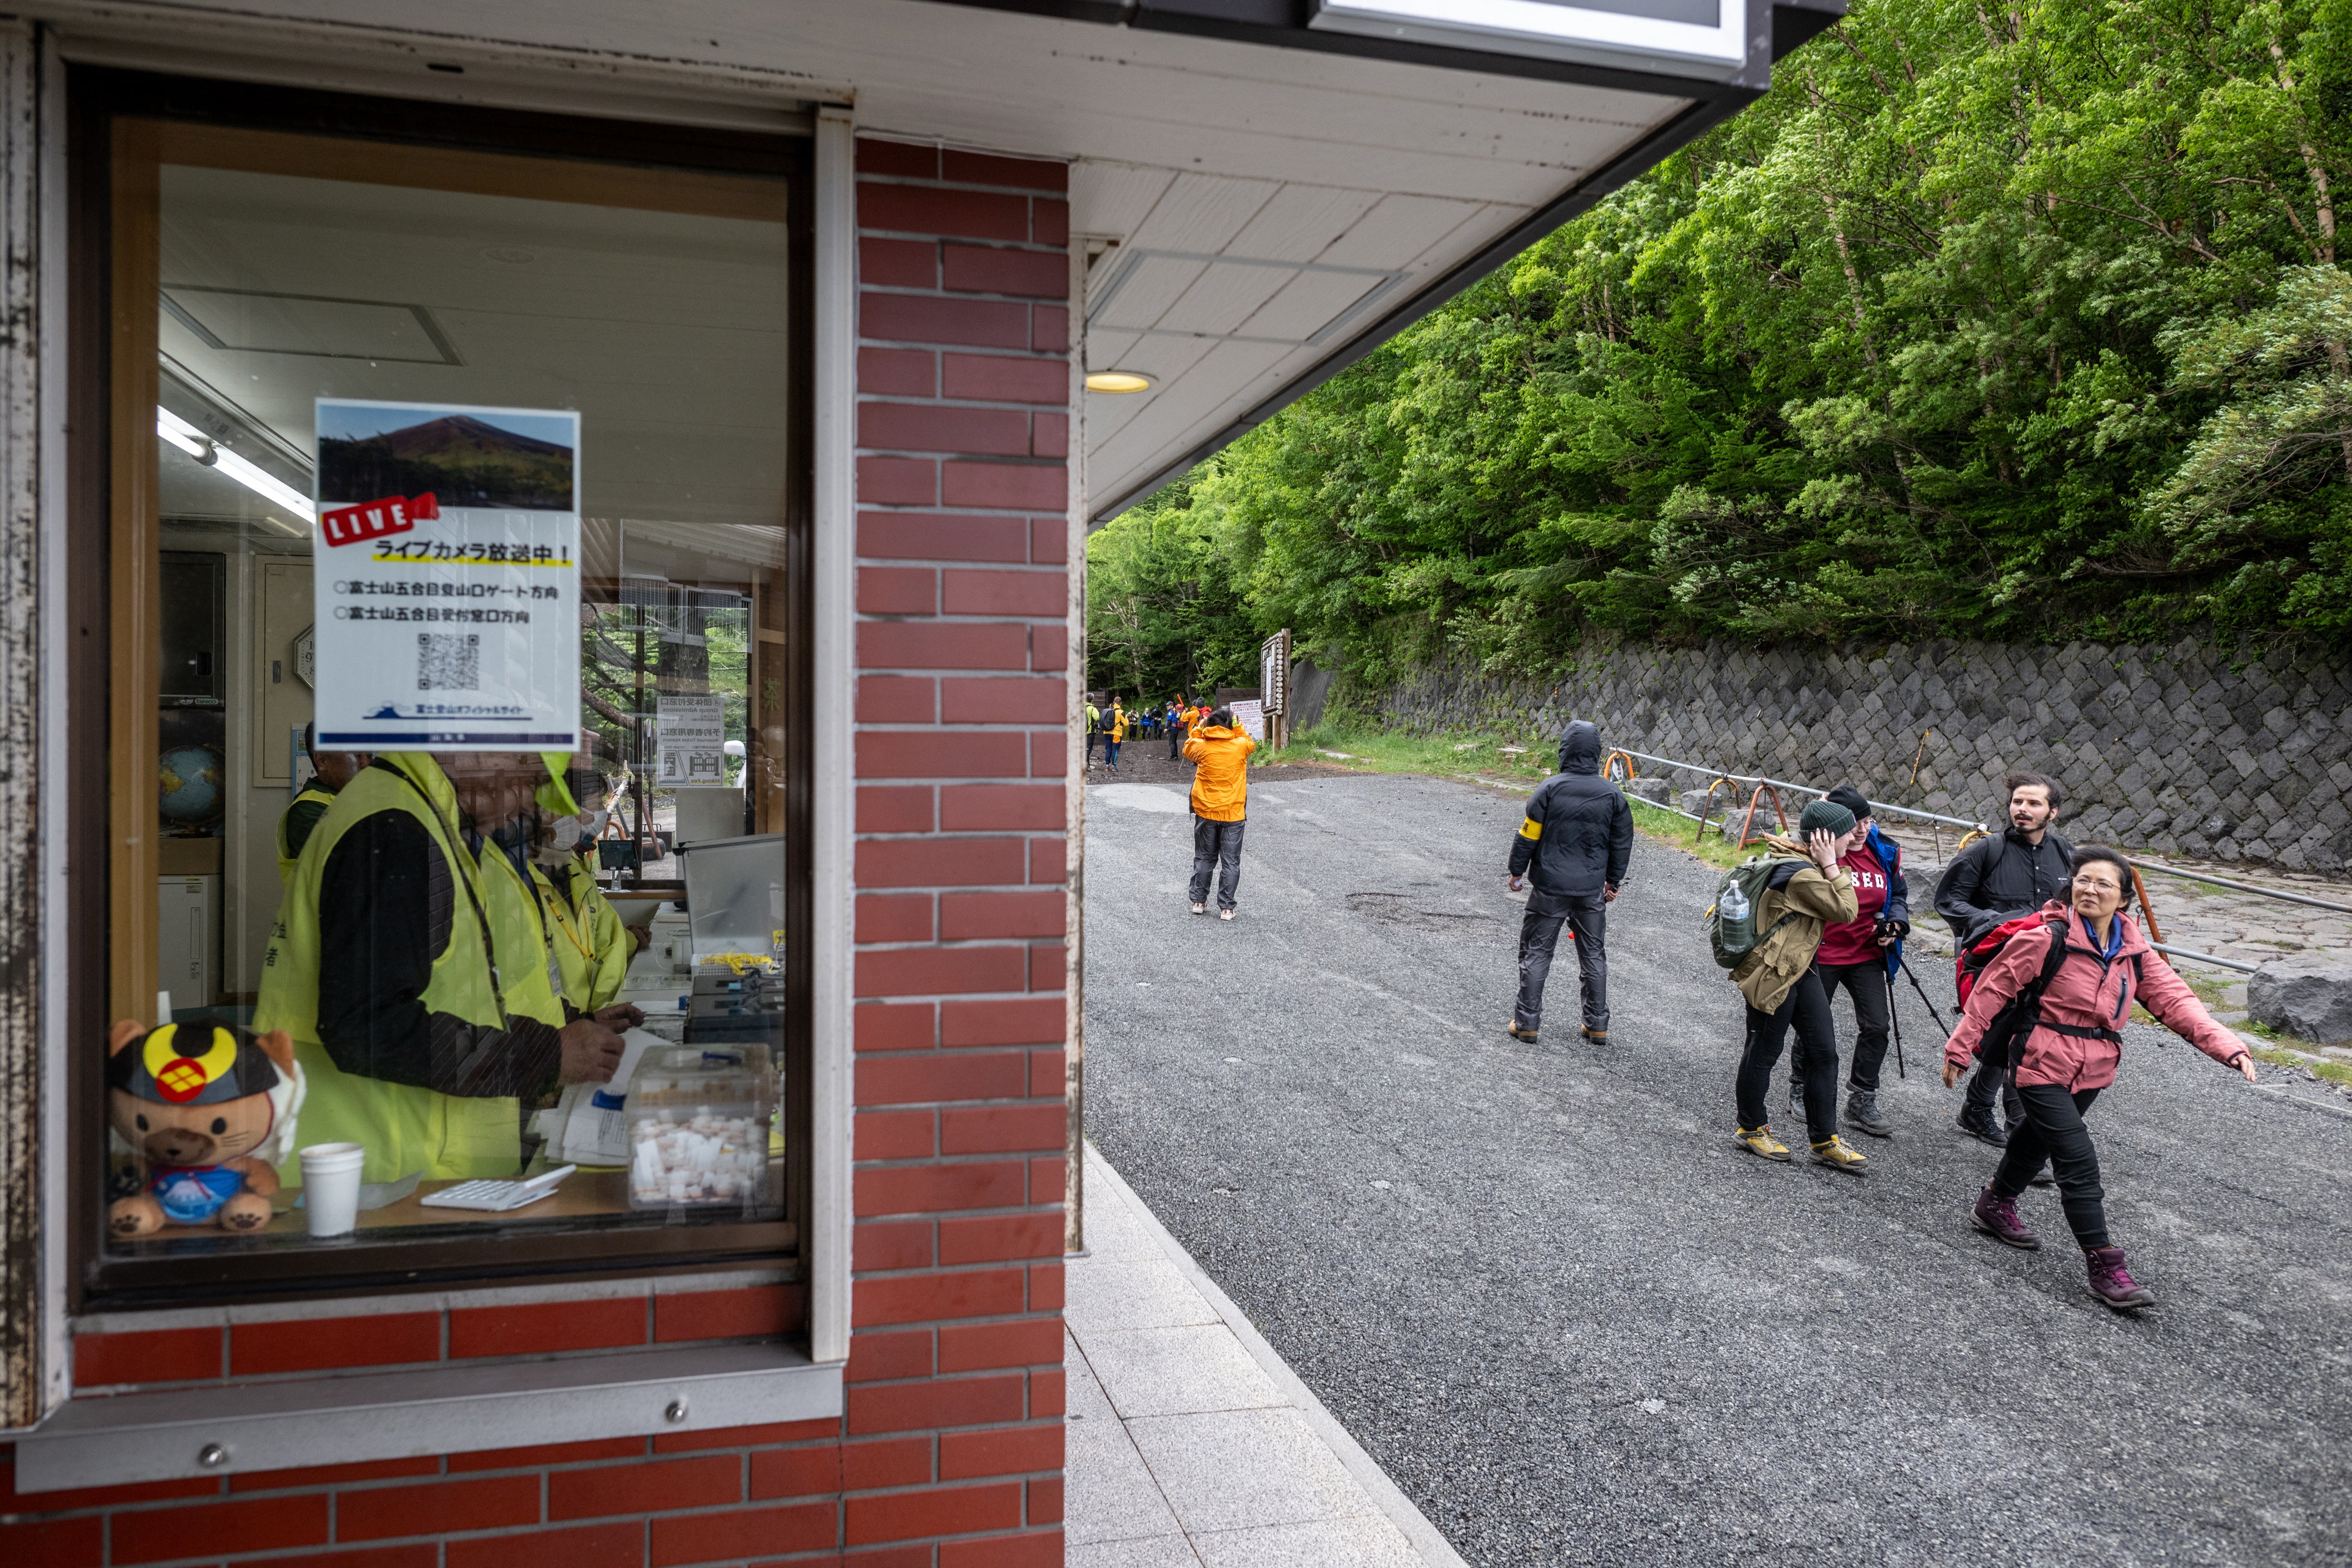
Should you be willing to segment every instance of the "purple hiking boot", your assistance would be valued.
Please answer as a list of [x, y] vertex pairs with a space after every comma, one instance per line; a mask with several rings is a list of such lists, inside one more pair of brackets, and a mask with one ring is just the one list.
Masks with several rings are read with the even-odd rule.
[[2136, 1281], [2128, 1271], [2122, 1248], [2114, 1246], [2085, 1249], [2089, 1290], [2105, 1304], [2117, 1311], [2129, 1311], [2154, 1303], [2154, 1295]]
[[2038, 1236], [2020, 1219], [2013, 1199], [1999, 1196], [1990, 1184], [1981, 1190], [1972, 1211], [1972, 1223], [1975, 1228], [2012, 1247], [2027, 1250], [2038, 1249], [2041, 1245]]

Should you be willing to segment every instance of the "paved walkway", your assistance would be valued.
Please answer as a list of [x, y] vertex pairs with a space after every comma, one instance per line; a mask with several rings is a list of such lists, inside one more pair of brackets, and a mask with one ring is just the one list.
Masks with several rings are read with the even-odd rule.
[[1068, 1373], [1066, 1563], [1074, 1568], [1461, 1568], [1461, 1560], [1337, 1423], [1090, 1145], [1085, 1174], [1087, 1254], [1067, 1266], [1066, 1363]]

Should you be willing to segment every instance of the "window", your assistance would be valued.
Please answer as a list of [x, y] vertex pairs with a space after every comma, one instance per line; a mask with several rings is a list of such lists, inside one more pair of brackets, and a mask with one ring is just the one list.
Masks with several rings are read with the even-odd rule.
[[807, 995], [791, 958], [806, 930], [807, 158], [798, 138], [726, 136], [76, 72], [74, 588], [106, 625], [74, 672], [78, 689], [106, 692], [106, 723], [73, 725], [77, 861], [107, 872], [75, 888], [75, 1215], [85, 1300], [118, 1302], [761, 1258], [793, 1251], [807, 1202]]

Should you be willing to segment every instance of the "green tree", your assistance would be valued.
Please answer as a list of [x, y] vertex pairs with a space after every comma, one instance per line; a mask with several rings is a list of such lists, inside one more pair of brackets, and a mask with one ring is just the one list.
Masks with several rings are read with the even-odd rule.
[[2352, 150], [2352, 0], [2048, 0], [1989, 11], [1971, 0], [1858, 0], [1852, 16], [1779, 65], [1771, 93], [1100, 534], [1095, 562], [1126, 551], [1125, 530], [1165, 542], [1097, 570], [1089, 613], [1098, 680], [1122, 648], [1136, 679], [1178, 668], [1151, 659], [1181, 643], [1198, 674], [1287, 624], [1312, 655], [1377, 682], [1440, 650], [1519, 670], [1564, 658], [1591, 628], [1665, 638], [2168, 637], [2189, 622], [2268, 635], [2339, 633], [2352, 619], [2352, 299], [2337, 264], [2336, 193]]

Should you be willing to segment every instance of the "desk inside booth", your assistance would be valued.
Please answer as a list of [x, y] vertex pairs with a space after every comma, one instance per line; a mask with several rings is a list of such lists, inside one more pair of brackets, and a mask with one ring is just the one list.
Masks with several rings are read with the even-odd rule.
[[[632, 1213], [625, 1169], [575, 1171], [557, 1184], [551, 1194], [524, 1207], [499, 1212], [424, 1206], [423, 1198], [462, 1184], [452, 1180], [420, 1182], [414, 1191], [380, 1207], [361, 1210], [356, 1219], [358, 1231], [449, 1226], [472, 1229], [486, 1226], [508, 1226], [626, 1215]], [[291, 1185], [282, 1188], [273, 1200], [273, 1215], [265, 1234], [297, 1234], [306, 1232], [306, 1215], [297, 1205], [303, 1189]]]

